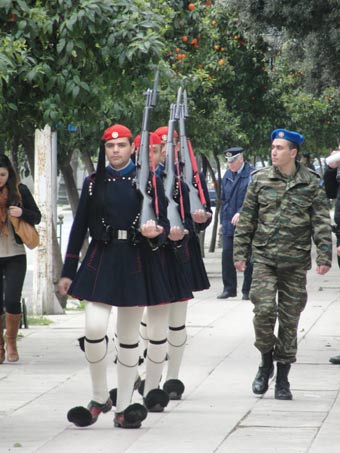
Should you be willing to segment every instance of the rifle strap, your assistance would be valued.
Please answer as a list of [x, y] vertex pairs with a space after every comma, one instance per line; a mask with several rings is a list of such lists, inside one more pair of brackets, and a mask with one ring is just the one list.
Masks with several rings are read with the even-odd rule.
[[151, 177], [152, 186], [154, 191], [154, 195], [155, 213], [157, 220], [159, 217], [159, 210], [158, 197], [157, 184], [157, 180], [154, 157], [153, 146], [153, 139], [151, 133], [149, 136], [149, 151], [151, 155], [152, 179]]
[[190, 139], [187, 138], [188, 148], [191, 161], [193, 170], [193, 175], [197, 186], [200, 199], [201, 202], [204, 207], [206, 206], [206, 201], [203, 190], [199, 174], [196, 160]]

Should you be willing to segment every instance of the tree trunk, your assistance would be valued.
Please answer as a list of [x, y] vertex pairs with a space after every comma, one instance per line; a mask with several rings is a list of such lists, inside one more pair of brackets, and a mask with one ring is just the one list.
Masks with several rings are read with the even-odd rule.
[[23, 138], [23, 144], [28, 161], [30, 169], [30, 172], [32, 176], [32, 177], [34, 181], [34, 136], [28, 136]]
[[205, 250], [204, 246], [205, 238], [205, 230], [204, 230], [200, 232], [199, 231], [198, 237], [200, 246], [201, 254], [204, 259], [205, 256]]
[[72, 168], [70, 162], [66, 162], [61, 168], [61, 170], [64, 180], [66, 189], [73, 216], [75, 216], [79, 201], [79, 196], [74, 177]]
[[216, 205], [214, 217], [213, 222], [213, 227], [211, 240], [209, 248], [209, 252], [214, 252], [216, 247], [216, 243], [218, 231], [219, 221], [219, 215], [221, 203], [221, 172], [220, 163], [217, 155], [214, 154], [217, 170], [218, 177], [217, 180], [211, 165], [207, 159], [207, 164], [209, 172], [211, 176], [215, 187], [216, 193]]
[[13, 138], [12, 143], [12, 147], [10, 155], [10, 159], [15, 170], [18, 176], [19, 176], [20, 172], [19, 174], [18, 155], [19, 142], [19, 138], [16, 134]]
[[95, 168], [91, 158], [90, 153], [86, 150], [79, 153], [81, 157], [81, 159], [85, 167], [87, 172], [89, 175], [95, 172]]
[[[79, 196], [71, 164], [69, 158], [69, 162], [66, 163], [61, 167], [61, 171], [63, 176], [68, 197], [72, 212], [74, 218], [78, 206], [79, 200]], [[88, 238], [86, 238], [82, 247], [80, 254], [81, 257], [84, 257], [87, 251], [88, 245]]]

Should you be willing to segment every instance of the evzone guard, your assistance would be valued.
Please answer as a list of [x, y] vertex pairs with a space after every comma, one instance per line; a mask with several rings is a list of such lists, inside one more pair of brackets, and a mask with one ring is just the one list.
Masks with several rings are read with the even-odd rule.
[[[116, 343], [117, 353], [117, 398], [114, 426], [124, 428], [138, 428], [147, 415], [147, 406], [132, 401], [139, 356], [139, 326], [144, 308], [148, 305], [157, 338], [162, 337], [167, 325], [167, 312], [161, 308], [172, 300], [168, 280], [162, 271], [159, 248], [167, 239], [169, 232], [169, 224], [166, 214], [166, 202], [160, 181], [156, 179], [156, 187], [147, 179], [147, 190], [156, 211], [156, 192], [158, 220], [147, 220], [138, 227], [141, 214], [141, 193], [136, 187], [136, 167], [130, 158], [134, 150], [131, 131], [123, 125], [113, 125], [104, 132], [101, 140], [97, 172], [85, 179], [78, 208], [72, 227], [59, 286], [60, 292], [85, 301], [85, 335], [84, 348], [90, 371], [92, 386], [92, 397], [86, 408], [79, 405], [68, 412], [68, 420], [78, 426], [89, 426], [96, 422], [99, 415], [110, 411], [112, 406], [107, 383], [107, 329], [112, 306], [117, 307]], [[91, 240], [87, 253], [78, 271], [79, 254], [88, 229]], [[105, 155], [110, 164], [105, 166]]]
[[[203, 231], [210, 223], [212, 216], [209, 197], [204, 177], [197, 172], [197, 166], [190, 142], [185, 134], [184, 120], [187, 115], [186, 98], [184, 104], [180, 103], [181, 89], [179, 92], [175, 112], [175, 119], [180, 121], [180, 137], [181, 143], [177, 143], [178, 135], [171, 120], [171, 113], [168, 126], [162, 126], [155, 131], [161, 138], [163, 147], [161, 156], [166, 156], [166, 161], [161, 162], [161, 172], [166, 180], [171, 165], [167, 165], [173, 152], [176, 175], [176, 183], [173, 195], [178, 204], [178, 210], [184, 220], [184, 224], [189, 233], [177, 251], [177, 256], [185, 273], [186, 279], [192, 292], [208, 289], [210, 285], [202, 257], [198, 235], [199, 231]], [[179, 374], [187, 338], [186, 321], [188, 301], [171, 304], [169, 315], [168, 350], [167, 371], [163, 388], [168, 393], [171, 400], [180, 400], [186, 387], [179, 378]], [[141, 336], [147, 345], [148, 339], [148, 327], [149, 321], [145, 312], [140, 327]], [[186, 164], [186, 177], [182, 182], [180, 176]], [[178, 146], [181, 145], [181, 163], [179, 159]]]

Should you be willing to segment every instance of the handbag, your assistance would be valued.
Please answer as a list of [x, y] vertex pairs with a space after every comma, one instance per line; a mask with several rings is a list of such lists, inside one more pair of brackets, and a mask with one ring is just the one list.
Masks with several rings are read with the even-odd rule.
[[32, 249], [36, 248], [39, 244], [39, 234], [35, 227], [31, 225], [22, 219], [17, 217], [10, 216], [10, 220], [13, 226], [15, 233], [19, 236], [22, 241], [28, 248]]

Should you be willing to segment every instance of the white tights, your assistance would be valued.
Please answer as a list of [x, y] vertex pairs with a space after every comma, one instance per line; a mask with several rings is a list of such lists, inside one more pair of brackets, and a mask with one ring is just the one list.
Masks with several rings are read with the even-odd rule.
[[[116, 338], [117, 360], [117, 400], [116, 411], [120, 412], [130, 405], [136, 377], [139, 357], [139, 327], [143, 312], [143, 307], [117, 307], [117, 314]], [[108, 305], [94, 302], [86, 302], [85, 337], [90, 341], [85, 341], [85, 352], [89, 365], [92, 383], [93, 400], [100, 403], [105, 403], [108, 397], [107, 372], [107, 360], [106, 356], [107, 348], [105, 337], [107, 332], [109, 319], [112, 307]], [[147, 307], [148, 317], [148, 333], [150, 340], [146, 365], [145, 396], [149, 390], [158, 387], [164, 364], [167, 346], [166, 340], [168, 323], [169, 304]]]
[[178, 379], [180, 367], [181, 365], [187, 338], [186, 325], [186, 319], [188, 302], [177, 302], [171, 304], [169, 318], [168, 347], [168, 363], [166, 380], [173, 379]]
[[[168, 352], [167, 373], [166, 380], [173, 379], [178, 379], [180, 367], [182, 362], [187, 337], [186, 326], [186, 321], [188, 302], [175, 302], [177, 303], [168, 304], [169, 316], [168, 322], [169, 330], [166, 327], [166, 333], [168, 340], [167, 350]], [[149, 354], [150, 347], [149, 338], [151, 338], [150, 325], [150, 308], [144, 310], [143, 316], [140, 327], [140, 335], [143, 340], [144, 348], [147, 349]]]
[[158, 388], [162, 375], [167, 352], [167, 335], [170, 304], [164, 304], [166, 305], [153, 306], [147, 307], [147, 317], [148, 321], [147, 326], [148, 345], [147, 349], [146, 366], [146, 374], [144, 390], [144, 395], [145, 397], [150, 390]]
[[[100, 303], [87, 302], [85, 306], [85, 336], [87, 340], [95, 340], [96, 342], [92, 343], [85, 340], [85, 354], [88, 361], [92, 383], [92, 399], [99, 403], [105, 403], [108, 398], [107, 371], [107, 359], [106, 355], [107, 351], [107, 343], [105, 337], [107, 332], [109, 319], [112, 306]], [[103, 340], [99, 342], [98, 340]]]

